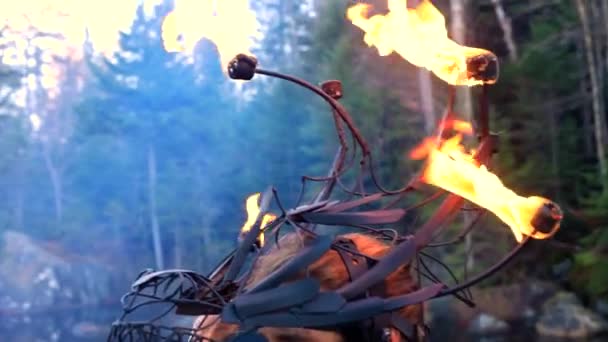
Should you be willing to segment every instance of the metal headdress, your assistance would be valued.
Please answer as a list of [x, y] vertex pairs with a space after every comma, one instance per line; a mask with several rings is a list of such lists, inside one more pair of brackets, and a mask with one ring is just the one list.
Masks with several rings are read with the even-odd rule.
[[[239, 325], [240, 329], [234, 340], [264, 341], [264, 337], [255, 331], [261, 327], [297, 327], [337, 331], [367, 321], [376, 320], [376, 333], [366, 340], [386, 340], [385, 327], [398, 329], [408, 340], [413, 340], [420, 331], [392, 313], [401, 308], [451, 294], [468, 304], [473, 305], [468, 288], [495, 273], [517, 254], [528, 241], [527, 237], [494, 265], [480, 274], [451, 286], [432, 274], [422, 260], [425, 248], [460, 242], [485, 213], [483, 209], [476, 211], [470, 225], [465, 227], [457, 239], [444, 242], [434, 242], [445, 227], [461, 209], [466, 200], [441, 190], [413, 207], [395, 208], [406, 194], [415, 191], [416, 177], [400, 189], [388, 190], [380, 185], [376, 176], [370, 148], [347, 111], [338, 101], [342, 94], [340, 81], [329, 81], [318, 87], [292, 76], [258, 68], [256, 58], [239, 54], [228, 66], [228, 73], [232, 79], [250, 80], [257, 74], [283, 79], [308, 89], [324, 99], [332, 109], [340, 145], [331, 169], [326, 177], [303, 177], [302, 190], [296, 208], [284, 209], [276, 191], [270, 187], [261, 197], [260, 212], [253, 227], [240, 238], [239, 245], [207, 276], [186, 270], [146, 271], [139, 276], [122, 300], [124, 313], [113, 325], [108, 341], [197, 341], [210, 340], [197, 333], [197, 327], [175, 327], [163, 321], [168, 315], [181, 316], [218, 315], [223, 322]], [[281, 227], [286, 225], [305, 236], [308, 242], [296, 255], [252, 287], [245, 288], [252, 262], [269, 248], [271, 241], [262, 248], [256, 242], [261, 233], [278, 238]], [[336, 291], [321, 291], [319, 280], [309, 277], [287, 282], [330, 250], [340, 253], [352, 279]], [[389, 252], [381, 258], [373, 258], [358, 252], [350, 241], [321, 234], [316, 225], [347, 227], [361, 229], [381, 240], [389, 241], [392, 246]], [[415, 292], [390, 297], [374, 288], [403, 264], [415, 265], [419, 276], [427, 279]], [[385, 227], [397, 226], [408, 212], [443, 196], [447, 196], [431, 218], [409, 234], [399, 234], [396, 230]], [[496, 145], [496, 136], [489, 133], [487, 95], [484, 87], [480, 104], [480, 144], [475, 155], [476, 160], [487, 166]], [[353, 189], [348, 189], [339, 179], [354, 163], [359, 147], [361, 151], [359, 178], [367, 171], [376, 188], [375, 194], [365, 192], [359, 179]], [[310, 203], [301, 204], [306, 182], [323, 182], [323, 186]], [[156, 317], [139, 320], [139, 315], [151, 305], [168, 304], [167, 311]], [[274, 201], [282, 213], [265, 228], [260, 225], [262, 218]], [[536, 230], [556, 229], [556, 222], [551, 222], [551, 215], [545, 215]], [[343, 201], [331, 200], [332, 193], [338, 187], [351, 197]], [[365, 210], [360, 209], [371, 204], [382, 204], [379, 209]], [[348, 146], [345, 125], [353, 139], [353, 146]], [[453, 93], [447, 113], [451, 115]], [[353, 157], [348, 158], [350, 148]]]

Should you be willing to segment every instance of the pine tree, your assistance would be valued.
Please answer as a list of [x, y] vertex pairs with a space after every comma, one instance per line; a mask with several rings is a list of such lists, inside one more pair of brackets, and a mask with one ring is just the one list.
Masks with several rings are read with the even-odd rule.
[[[287, 205], [294, 205], [300, 190], [300, 176], [305, 175], [318, 175], [327, 172], [319, 168], [319, 162], [329, 168], [329, 161], [326, 166], [323, 160], [331, 160], [333, 152], [327, 154], [324, 148], [324, 138], [320, 129], [321, 123], [331, 123], [331, 115], [326, 106], [322, 111], [310, 105], [319, 101], [313, 93], [286, 81], [257, 76], [252, 82], [246, 85], [246, 89], [253, 89], [255, 96], [248, 106], [246, 113], [257, 115], [245, 121], [255, 121], [258, 130], [244, 129], [243, 133], [255, 148], [252, 152], [253, 176], [258, 179], [252, 183], [257, 188], [250, 191], [260, 191], [268, 185], [274, 185]], [[263, 8], [261, 19], [264, 34], [264, 38], [255, 54], [259, 59], [259, 67], [299, 76], [314, 84], [320, 81], [305, 67], [315, 63], [308, 63], [306, 53], [311, 47], [312, 34], [311, 29], [313, 20], [311, 8], [301, 1], [268, 1], [255, 2], [256, 8]]]
[[[172, 1], [165, 1], [154, 8], [154, 14], [147, 16], [142, 6], [138, 7], [135, 19], [129, 31], [120, 33], [119, 50], [112, 58], [102, 58], [100, 63], [91, 62], [90, 67], [96, 83], [91, 95], [80, 107], [80, 133], [84, 135], [99, 135], [114, 136], [123, 141], [129, 154], [135, 158], [139, 167], [134, 176], [138, 181], [135, 190], [141, 200], [146, 199], [139, 206], [146, 209], [135, 211], [149, 224], [154, 248], [156, 268], [165, 268], [168, 247], [162, 245], [163, 241], [173, 241], [174, 250], [181, 249], [181, 241], [188, 229], [200, 229], [197, 222], [192, 222], [186, 227], [175, 219], [180, 196], [193, 187], [191, 175], [195, 172], [199, 172], [198, 178], [208, 176], [208, 183], [213, 181], [213, 170], [207, 171], [214, 158], [218, 160], [224, 151], [219, 144], [230, 135], [231, 124], [229, 118], [221, 118], [230, 112], [229, 102], [222, 102], [225, 77], [215, 68], [202, 67], [201, 63], [218, 59], [215, 51], [207, 44], [202, 44], [196, 52], [194, 60], [203, 62], [191, 63], [186, 55], [164, 52], [160, 31], [162, 20], [172, 9]], [[190, 193], [194, 205], [187, 214], [182, 211], [183, 216], [191, 217], [201, 211], [197, 203], [205, 193]], [[182, 259], [181, 252], [174, 252], [175, 260]], [[206, 146], [210, 150], [199, 150], [197, 146]], [[182, 166], [190, 166], [186, 175]]]

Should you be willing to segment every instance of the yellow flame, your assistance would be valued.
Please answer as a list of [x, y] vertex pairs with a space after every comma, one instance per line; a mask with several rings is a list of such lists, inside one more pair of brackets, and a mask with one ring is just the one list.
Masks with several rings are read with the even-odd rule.
[[471, 135], [473, 134], [473, 129], [472, 125], [468, 122], [459, 120], [453, 120], [449, 123], [455, 131]]
[[460, 45], [449, 39], [444, 16], [439, 11], [429, 0], [423, 0], [415, 9], [407, 8], [407, 0], [388, 0], [389, 13], [385, 15], [367, 16], [372, 5], [364, 4], [356, 4], [348, 9], [347, 16], [350, 21], [365, 32], [364, 41], [369, 46], [375, 46], [381, 56], [389, 55], [394, 51], [411, 63], [419, 67], [423, 67], [429, 70], [446, 82], [453, 85], [466, 85], [470, 86], [483, 84], [484, 81], [470, 78], [467, 69], [467, 58], [482, 55], [492, 54], [489, 51]]
[[539, 239], [549, 238], [551, 234], [538, 232], [531, 224], [534, 217], [544, 204], [550, 202], [549, 200], [538, 196], [524, 197], [518, 195], [513, 191], [505, 186], [500, 179], [483, 165], [479, 164], [474, 158], [472, 153], [467, 153], [461, 143], [462, 135], [458, 134], [443, 142], [437, 143], [435, 138], [427, 138], [417, 147], [410, 152], [411, 159], [421, 159], [428, 155], [427, 165], [422, 176], [422, 180], [427, 183], [444, 189], [489, 210], [510, 227], [517, 241], [521, 242], [524, 235]]
[[[260, 209], [258, 204], [261, 193], [256, 193], [249, 196], [246, 201], [247, 220], [244, 224], [241, 229], [241, 233], [245, 233], [251, 230], [260, 212]], [[266, 213], [262, 218], [260, 226], [261, 232], [259, 238], [260, 246], [264, 246], [264, 235], [263, 231], [266, 226], [274, 221], [278, 217], [275, 215], [270, 213]]]
[[259, 38], [258, 23], [254, 11], [249, 8], [248, 0], [178, 0], [173, 11], [164, 18], [162, 26], [162, 37], [165, 50], [169, 52], [184, 52], [191, 53], [199, 41], [204, 38], [213, 42], [217, 47], [223, 67], [227, 66], [229, 61], [235, 56], [240, 53], [251, 55], [251, 50], [255, 38]]
[[178, 25], [176, 12], [172, 11], [164, 18], [162, 26], [162, 40], [164, 45], [164, 49], [168, 52], [182, 52], [186, 50], [179, 38], [180, 34], [178, 29]]

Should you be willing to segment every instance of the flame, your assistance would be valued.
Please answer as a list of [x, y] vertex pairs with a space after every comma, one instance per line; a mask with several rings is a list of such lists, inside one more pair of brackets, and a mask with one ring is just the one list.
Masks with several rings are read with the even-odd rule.
[[473, 135], [473, 129], [472, 125], [468, 122], [460, 120], [448, 120], [444, 125], [444, 129], [448, 129], [451, 128], [455, 131], [469, 135]]
[[173, 11], [164, 18], [162, 25], [162, 38], [165, 50], [169, 52], [181, 52], [192, 53], [196, 45], [201, 39], [205, 38], [213, 42], [216, 46], [220, 55], [222, 66], [226, 66], [233, 57], [240, 53], [252, 55], [250, 51], [255, 38], [259, 38], [258, 23], [254, 11], [250, 9], [248, 0], [178, 0]]
[[[503, 185], [502, 181], [484, 166], [479, 164], [472, 153], [466, 151], [461, 142], [463, 135], [459, 133], [442, 142], [437, 142], [436, 138], [428, 138], [410, 152], [410, 158], [415, 159], [422, 159], [428, 156], [427, 165], [421, 178], [424, 182], [444, 189], [489, 210], [510, 227], [517, 241], [521, 242], [524, 235], [539, 239], [549, 238], [553, 233], [543, 233], [536, 230], [532, 225], [533, 219], [543, 206], [552, 202], [539, 196], [522, 197]], [[561, 216], [553, 216], [556, 221], [561, 220]]]
[[[256, 193], [251, 195], [246, 199], [246, 203], [247, 219], [241, 229], [241, 233], [245, 233], [251, 230], [260, 212], [260, 209], [258, 204], [261, 193]], [[260, 228], [262, 231], [259, 236], [260, 247], [264, 245], [264, 237], [263, 230], [266, 226], [274, 221], [278, 217], [275, 215], [270, 213], [266, 213], [262, 218]]]
[[178, 20], [176, 12], [172, 11], [164, 17], [161, 32], [161, 37], [163, 42], [164, 48], [167, 52], [184, 52], [185, 48], [182, 42], [180, 42], [180, 34], [178, 28]]
[[494, 56], [490, 51], [460, 45], [449, 39], [444, 16], [439, 11], [429, 0], [423, 0], [415, 9], [407, 8], [407, 0], [388, 0], [388, 6], [389, 12], [385, 15], [375, 15], [368, 18], [368, 12], [372, 6], [367, 4], [357, 4], [347, 9], [347, 18], [356, 26], [365, 32], [364, 41], [369, 46], [375, 46], [381, 56], [387, 56], [394, 51], [414, 65], [428, 69], [444, 81], [452, 85], [466, 85], [471, 86], [495, 82], [495, 80], [482, 80], [472, 77], [467, 67], [467, 60], [480, 56]]

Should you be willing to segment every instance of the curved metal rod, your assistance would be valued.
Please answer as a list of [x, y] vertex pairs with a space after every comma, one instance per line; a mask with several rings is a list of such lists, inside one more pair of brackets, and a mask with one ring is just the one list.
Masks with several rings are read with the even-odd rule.
[[450, 240], [441, 242], [433, 243], [429, 243], [426, 247], [439, 247], [459, 243], [463, 241], [466, 236], [477, 224], [485, 215], [488, 211], [484, 210], [478, 213], [478, 214], [464, 230], [458, 234], [458, 236]]
[[[423, 262], [421, 258], [417, 258], [417, 262], [422, 266], [422, 270], [419, 265], [413, 268], [418, 272], [418, 275], [423, 277], [432, 282], [438, 284], [442, 283], [440, 279], [431, 272], [427, 265]], [[471, 298], [468, 298], [468, 296], [464, 296], [458, 293], [453, 293], [454, 297], [461, 301], [466, 305], [470, 307], [474, 307], [475, 305]], [[424, 273], [423, 270], [427, 272], [428, 273]]]
[[[300, 205], [304, 195], [306, 185], [306, 181], [317, 182], [330, 182], [334, 184], [330, 185], [326, 184], [324, 188], [331, 188], [332, 192], [336, 184], [342, 188], [342, 184], [340, 181], [340, 177], [350, 170], [353, 164], [357, 154], [357, 146], [355, 138], [353, 134], [352, 139], [353, 148], [352, 149], [351, 156], [346, 162], [346, 164], [343, 162], [339, 165], [335, 163], [337, 160], [332, 164], [332, 169], [330, 169], [329, 176], [321, 177], [305, 176], [307, 175], [301, 177], [301, 186], [296, 202], [296, 207]], [[337, 153], [344, 153], [345, 149], [343, 148], [339, 148]], [[320, 195], [323, 190], [320, 191], [315, 198], [319, 198]], [[337, 154], [336, 157], [341, 158], [339, 154]], [[338, 165], [341, 168], [333, 168]]]
[[296, 77], [278, 72], [256, 68], [255, 73], [278, 78], [286, 80], [301, 86], [312, 91], [321, 97], [337, 112], [340, 117], [346, 124], [363, 150], [363, 155], [365, 156], [369, 155], [370, 151], [369, 146], [354, 123], [351, 116], [347, 111], [338, 101], [334, 99], [318, 87]]
[[412, 189], [412, 185], [417, 178], [415, 177], [403, 187], [399, 189], [395, 190], [389, 190], [385, 188], [381, 185], [377, 176], [376, 175], [374, 167], [374, 162], [371, 154], [368, 154], [363, 157], [367, 157], [369, 159], [369, 163], [368, 168], [370, 172], [371, 178], [374, 184], [380, 191], [391, 195], [395, 195], [403, 193], [408, 191]]
[[466, 288], [473, 286], [491, 276], [503, 267], [519, 253], [525, 245], [526, 245], [530, 239], [530, 237], [526, 236], [523, 241], [516, 246], [513, 250], [490, 268], [484, 272], [469, 280], [457, 286], [443, 290], [436, 296], [433, 298], [437, 298], [453, 294], [461, 291]]
[[221, 277], [225, 272], [230, 265], [236, 253], [237, 249], [235, 247], [210, 273], [208, 277], [206, 277], [212, 281], [218, 277], [219, 276]]
[[489, 87], [487, 84], [483, 84], [482, 88], [482, 92], [479, 98], [479, 106], [480, 110], [479, 115], [480, 137], [481, 139], [485, 139], [490, 135], [489, 120], [489, 114], [488, 91]]
[[[397, 190], [388, 190], [381, 185], [375, 173], [373, 159], [368, 144], [361, 134], [347, 110], [343, 107], [341, 103], [329, 95], [320, 88], [306, 81], [296, 77], [278, 72], [259, 68], [255, 68], [254, 73], [274, 77], [289, 81], [310, 90], [324, 99], [332, 108], [334, 112], [334, 116], [337, 114], [346, 124], [356, 140], [362, 149], [363, 157], [361, 163], [365, 165], [365, 159], [369, 158], [368, 168], [374, 185], [382, 192], [393, 195], [409, 191], [412, 186], [412, 182]], [[343, 137], [340, 131], [340, 125], [337, 125], [338, 134], [340, 138], [340, 144], [344, 147]]]

